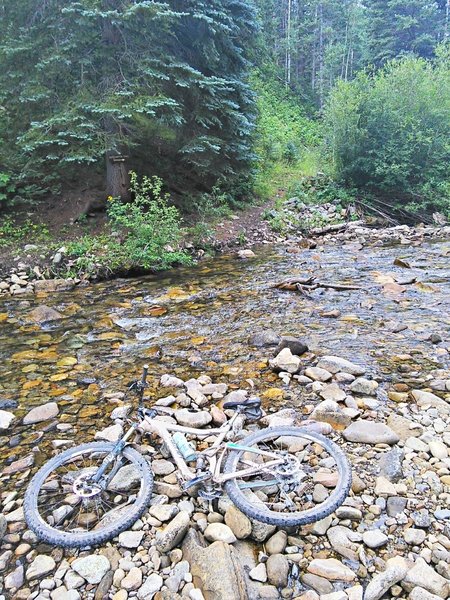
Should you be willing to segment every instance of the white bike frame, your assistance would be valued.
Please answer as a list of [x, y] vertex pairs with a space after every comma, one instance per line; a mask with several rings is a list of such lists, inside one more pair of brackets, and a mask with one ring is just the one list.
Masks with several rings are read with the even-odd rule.
[[[231, 442], [223, 443], [227, 435], [232, 429], [241, 413], [236, 411], [231, 419], [224, 424], [220, 428], [202, 429], [186, 427], [175, 424], [165, 422], [156, 418], [147, 416], [138, 424], [137, 428], [147, 433], [156, 433], [166, 445], [184, 479], [188, 482], [197, 477], [196, 473], [189, 467], [172, 439], [170, 432], [177, 432], [194, 435], [198, 437], [206, 437], [217, 434], [217, 438], [212, 445], [198, 454], [207, 459], [212, 482], [221, 485], [231, 479], [254, 475], [265, 472], [270, 472], [271, 468], [283, 463], [283, 459], [277, 454], [251, 447], [244, 446]], [[246, 458], [240, 460], [249, 468], [226, 474], [221, 472], [224, 457], [228, 449], [254, 453], [273, 459], [261, 465]], [[137, 427], [132, 427], [121, 440], [125, 443]]]

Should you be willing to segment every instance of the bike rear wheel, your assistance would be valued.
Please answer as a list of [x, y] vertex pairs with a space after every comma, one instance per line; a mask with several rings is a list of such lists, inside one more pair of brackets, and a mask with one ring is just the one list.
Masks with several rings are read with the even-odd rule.
[[131, 526], [144, 513], [150, 502], [153, 486], [153, 476], [149, 463], [134, 449], [128, 447], [108, 465], [105, 485], [97, 484], [91, 479], [114, 447], [113, 443], [95, 442], [71, 448], [56, 456], [48, 462], [35, 474], [26, 491], [24, 502], [24, 512], [26, 521], [31, 530], [42, 540], [49, 543], [66, 547], [81, 547], [99, 544], [112, 538]]
[[[239, 509], [250, 518], [269, 524], [284, 527], [305, 525], [325, 518], [343, 503], [348, 494], [351, 484], [351, 468], [345, 455], [336, 443], [322, 435], [299, 427], [282, 427], [265, 429], [247, 437], [237, 444], [241, 449], [231, 450], [224, 467], [224, 474], [236, 473], [236, 476], [225, 483], [225, 488], [230, 498]], [[252, 475], [246, 474], [245, 470], [256, 466], [260, 472]], [[318, 483], [322, 483], [321, 498], [314, 490]], [[276, 465], [269, 465], [274, 459], [281, 461]]]

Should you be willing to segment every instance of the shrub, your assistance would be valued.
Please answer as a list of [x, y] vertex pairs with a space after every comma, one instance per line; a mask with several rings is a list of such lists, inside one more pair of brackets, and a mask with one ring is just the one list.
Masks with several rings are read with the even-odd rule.
[[162, 181], [157, 177], [150, 177], [144, 176], [139, 183], [136, 173], [131, 172], [131, 190], [134, 198], [132, 202], [123, 202], [119, 199], [109, 197], [108, 214], [111, 221], [112, 228], [125, 237], [121, 246], [125, 261], [130, 268], [138, 268], [159, 270], [168, 268], [176, 263], [188, 264], [191, 260], [189, 256], [178, 247], [181, 239], [181, 227], [179, 213], [174, 206], [169, 205], [169, 195], [162, 193]]
[[448, 183], [450, 172], [450, 81], [449, 50], [441, 47], [437, 52], [437, 58], [433, 63], [422, 59], [410, 57], [388, 63], [386, 67], [374, 74], [361, 73], [351, 82], [341, 81], [332, 92], [325, 110], [326, 139], [333, 164], [335, 175], [344, 182], [389, 198], [392, 204], [400, 203], [404, 206], [415, 209], [440, 209], [450, 214], [450, 192]]

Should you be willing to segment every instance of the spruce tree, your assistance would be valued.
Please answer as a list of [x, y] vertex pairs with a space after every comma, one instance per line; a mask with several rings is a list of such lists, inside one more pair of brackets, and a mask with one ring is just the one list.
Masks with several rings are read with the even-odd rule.
[[382, 65], [389, 60], [409, 54], [413, 54], [426, 58], [432, 58], [436, 46], [443, 36], [444, 30], [444, 7], [442, 2], [425, 0], [365, 0], [369, 11], [371, 27], [370, 32], [371, 59], [376, 66]]
[[128, 171], [133, 168], [161, 176], [177, 189], [210, 189], [220, 178], [233, 177], [248, 169], [251, 155], [253, 97], [246, 81], [247, 53], [254, 31], [254, 16], [251, 2], [242, 0], [169, 0], [161, 2], [150, 0], [54, 0], [26, 1], [4, 0], [0, 3], [1, 24], [0, 69], [0, 125], [3, 141], [0, 147], [0, 170], [14, 171], [20, 180], [48, 186], [52, 180], [78, 179], [99, 171], [106, 174], [106, 194], [125, 197], [129, 188]]

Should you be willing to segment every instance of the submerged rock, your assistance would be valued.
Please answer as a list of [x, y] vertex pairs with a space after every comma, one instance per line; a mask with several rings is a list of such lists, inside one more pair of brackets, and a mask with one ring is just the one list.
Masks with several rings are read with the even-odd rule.
[[27, 314], [27, 320], [33, 322], [41, 324], [50, 321], [62, 319], [63, 315], [54, 309], [45, 305], [41, 305], [36, 307], [31, 311]]
[[23, 419], [23, 425], [33, 424], [51, 419], [57, 416], [59, 412], [58, 404], [54, 402], [50, 402], [43, 405], [33, 408]]

